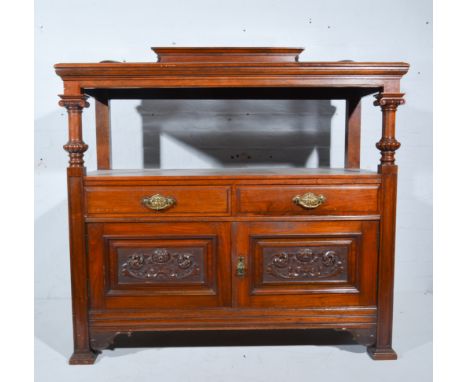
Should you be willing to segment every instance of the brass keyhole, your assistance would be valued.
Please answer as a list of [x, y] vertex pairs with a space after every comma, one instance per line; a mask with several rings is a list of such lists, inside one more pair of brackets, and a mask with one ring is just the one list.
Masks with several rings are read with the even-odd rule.
[[240, 277], [244, 276], [246, 272], [245, 262], [245, 258], [243, 256], [239, 256], [238, 259], [236, 270], [236, 275]]

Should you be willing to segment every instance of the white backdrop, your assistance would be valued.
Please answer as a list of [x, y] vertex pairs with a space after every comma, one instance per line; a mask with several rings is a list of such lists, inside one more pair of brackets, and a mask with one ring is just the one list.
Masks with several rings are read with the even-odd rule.
[[[66, 112], [57, 105], [61, 84], [53, 69], [54, 64], [60, 62], [95, 62], [107, 59], [131, 61], [152, 61], [156, 58], [150, 46], [278, 46], [305, 47], [301, 60], [407, 61], [412, 67], [402, 82], [402, 91], [406, 93], [406, 105], [399, 108], [397, 119], [397, 138], [403, 143], [396, 160], [400, 166], [397, 231], [397, 259], [395, 287], [397, 291], [432, 291], [432, 17], [430, 1], [394, 0], [390, 2], [378, 2], [370, 0], [341, 1], [337, 0], [317, 1], [162, 1], [148, 0], [120, 1], [112, 0], [68, 2], [53, 0], [36, 1], [35, 104], [35, 224], [35, 298], [50, 299], [70, 296], [66, 187], [67, 156], [61, 147], [67, 140]], [[116, 164], [120, 167], [141, 167], [143, 162], [142, 145], [142, 120], [136, 109], [140, 102], [117, 103], [113, 110], [113, 140]], [[210, 167], [220, 165], [209, 155], [163, 133], [161, 143], [161, 162], [164, 167]], [[380, 134], [380, 110], [372, 106], [372, 100], [366, 97], [363, 107], [362, 167], [375, 170], [379, 155], [375, 146]], [[343, 138], [343, 104], [334, 101], [336, 111], [331, 121], [331, 166], [339, 166], [342, 162]], [[94, 112], [92, 106], [84, 112], [84, 139], [91, 146], [85, 157], [89, 171], [95, 168]], [[287, 111], [279, 114], [283, 122], [291, 121], [294, 113]], [[317, 161], [312, 152], [306, 164], [312, 165]], [[224, 111], [224, 115], [236, 118], [235, 113]], [[205, 120], [211, 120], [210, 115], [205, 114]]]

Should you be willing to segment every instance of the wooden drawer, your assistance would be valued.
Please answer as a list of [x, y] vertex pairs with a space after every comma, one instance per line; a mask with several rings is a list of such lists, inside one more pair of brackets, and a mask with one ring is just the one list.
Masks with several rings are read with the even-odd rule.
[[[161, 216], [166, 215], [177, 216], [198, 215], [202, 214], [205, 216], [220, 216], [230, 214], [230, 186], [161, 186], [101, 187], [86, 187], [86, 200], [88, 216], [97, 215], [154, 215]], [[144, 199], [155, 195], [159, 195], [174, 200], [174, 203], [160, 210], [152, 209], [144, 204]]]
[[[377, 214], [379, 209], [378, 206], [378, 200], [379, 184], [367, 184], [365, 185], [331, 185], [309, 186], [305, 185], [297, 186], [244, 186], [238, 187], [236, 191], [237, 195], [236, 211], [240, 214], [247, 215], [333, 215], [356, 214]], [[313, 198], [323, 196], [324, 200], [319, 203], [318, 207], [312, 202], [312, 208], [306, 199], [301, 201], [307, 206], [301, 206], [298, 200], [293, 200], [298, 196], [303, 196], [310, 193], [314, 203]]]

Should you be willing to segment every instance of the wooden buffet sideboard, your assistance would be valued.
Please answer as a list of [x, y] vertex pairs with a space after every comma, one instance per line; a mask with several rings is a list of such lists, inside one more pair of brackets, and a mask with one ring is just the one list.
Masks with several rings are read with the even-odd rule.
[[[394, 152], [401, 146], [395, 137], [395, 111], [404, 101], [399, 81], [410, 65], [400, 62], [299, 62], [300, 48], [154, 48], [159, 61], [151, 63], [124, 63], [116, 62], [57, 64], [54, 68], [63, 81], [64, 90], [59, 103], [68, 110], [69, 141], [63, 146], [69, 154], [68, 189], [74, 349], [70, 364], [92, 364], [98, 352], [110, 345], [117, 334], [141, 331], [285, 329], [333, 329], [350, 331], [359, 342], [367, 346], [371, 358], [379, 360], [397, 359], [392, 344], [392, 330], [397, 170]], [[112, 170], [111, 153], [110, 103], [112, 99], [337, 99], [346, 101], [345, 164], [344, 169], [304, 168], [276, 169], [164, 170]], [[376, 145], [382, 156], [376, 172], [360, 170], [361, 98], [376, 93], [374, 104], [382, 109], [382, 137]], [[94, 97], [96, 112], [97, 171], [87, 173], [83, 155], [88, 148], [82, 137], [82, 110], [88, 106], [88, 97]]]

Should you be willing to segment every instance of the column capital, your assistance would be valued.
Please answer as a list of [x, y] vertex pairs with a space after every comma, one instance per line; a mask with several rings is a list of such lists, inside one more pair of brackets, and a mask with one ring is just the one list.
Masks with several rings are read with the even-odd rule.
[[82, 111], [83, 108], [89, 107], [89, 103], [87, 102], [88, 96], [84, 95], [60, 95], [58, 96], [62, 99], [59, 101], [59, 105], [66, 108], [68, 112], [78, 111]]
[[397, 107], [404, 104], [405, 102], [404, 98], [405, 93], [383, 93], [383, 92], [376, 95], [375, 96], [376, 100], [374, 101], [374, 105], [376, 106], [380, 106], [384, 111], [384, 109], [391, 110], [391, 109], [396, 110]]

